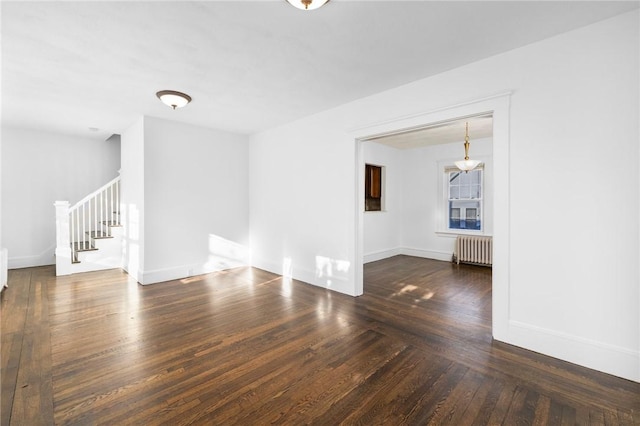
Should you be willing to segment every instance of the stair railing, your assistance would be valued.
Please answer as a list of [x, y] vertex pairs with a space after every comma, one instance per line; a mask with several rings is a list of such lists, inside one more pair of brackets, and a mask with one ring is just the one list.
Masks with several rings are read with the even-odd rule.
[[[120, 177], [117, 177], [97, 190], [87, 196], [69, 208], [70, 236], [71, 247], [76, 247], [80, 250], [86, 250], [90, 248], [91, 240], [89, 237], [91, 232], [95, 232], [97, 236], [106, 236], [108, 227], [105, 225], [119, 225], [119, 217], [117, 213], [119, 209], [119, 189]], [[98, 228], [95, 224], [99, 224]]]
[[57, 238], [56, 255], [57, 275], [67, 275], [70, 271], [70, 264], [77, 261], [77, 252], [93, 249], [91, 237], [103, 237], [108, 236], [110, 226], [120, 226], [119, 212], [120, 194], [120, 175], [92, 193], [88, 195], [69, 208], [69, 201], [55, 201]]

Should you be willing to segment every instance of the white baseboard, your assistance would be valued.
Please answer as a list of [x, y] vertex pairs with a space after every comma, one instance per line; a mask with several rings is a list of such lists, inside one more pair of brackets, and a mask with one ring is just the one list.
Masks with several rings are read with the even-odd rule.
[[392, 257], [398, 255], [404, 255], [425, 258], [444, 261], [451, 261], [452, 253], [430, 250], [402, 247], [366, 254], [364, 256], [363, 263], [368, 263]]
[[445, 261], [451, 261], [452, 257], [452, 253], [448, 252], [443, 252], [439, 251], [410, 248], [404, 247], [400, 249], [400, 254], [411, 256], [431, 259]]
[[505, 342], [589, 368], [637, 382], [640, 382], [640, 351], [630, 349], [587, 339], [565, 333], [547, 329], [517, 321], [509, 320], [509, 341]]
[[313, 270], [295, 267], [288, 271], [284, 271], [284, 265], [269, 261], [254, 259], [253, 257], [251, 266], [260, 269], [282, 276], [285, 278], [291, 278], [309, 284], [352, 296], [355, 296], [352, 291], [352, 282], [350, 281], [351, 275], [347, 272], [336, 271], [330, 276], [325, 275]]
[[365, 264], [368, 263], [388, 258], [401, 254], [401, 248], [395, 248], [393, 249], [385, 250], [377, 252], [366, 254], [362, 257], [364, 257], [363, 261]]
[[143, 285], [149, 285], [178, 279], [187, 278], [196, 274], [190, 274], [190, 268], [187, 266], [182, 266], [180, 267], [176, 267], [146, 271], [138, 271], [138, 282]]
[[8, 269], [17, 269], [22, 268], [42, 266], [51, 265], [55, 264], [55, 244], [45, 250], [39, 254], [27, 256], [23, 256], [9, 257], [7, 262], [8, 266]]
[[138, 282], [143, 285], [147, 285], [195, 276], [210, 273], [242, 266], [246, 266], [246, 263], [235, 261], [227, 261], [229, 262], [211, 264], [213, 263], [200, 264], [182, 265], [168, 268], [140, 271], [138, 273]]

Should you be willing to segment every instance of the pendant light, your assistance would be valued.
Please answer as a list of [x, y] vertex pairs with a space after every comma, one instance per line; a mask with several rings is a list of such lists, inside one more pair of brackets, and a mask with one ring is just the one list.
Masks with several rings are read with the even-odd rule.
[[156, 95], [163, 103], [170, 107], [174, 109], [183, 107], [189, 103], [193, 99], [188, 95], [181, 92], [170, 90], [157, 91]]
[[468, 126], [468, 122], [466, 122], [465, 140], [464, 145], [465, 151], [465, 155], [464, 160], [454, 162], [456, 166], [459, 170], [467, 172], [472, 170], [477, 167], [480, 163], [480, 161], [474, 160], [470, 160], [468, 155], [470, 143], [469, 144]]
[[295, 7], [302, 10], [312, 10], [317, 9], [325, 4], [330, 0], [285, 0], [290, 4]]

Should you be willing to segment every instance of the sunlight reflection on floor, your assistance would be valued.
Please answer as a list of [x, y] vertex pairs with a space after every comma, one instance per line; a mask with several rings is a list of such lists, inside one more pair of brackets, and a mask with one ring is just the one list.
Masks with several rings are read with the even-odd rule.
[[[390, 297], [396, 297], [414, 293], [420, 290], [416, 285], [400, 283], [400, 285], [405, 284], [398, 292], [392, 293]], [[432, 290], [426, 289], [426, 292], [419, 297], [414, 298], [414, 303], [418, 304], [422, 301], [431, 299], [435, 294]]]

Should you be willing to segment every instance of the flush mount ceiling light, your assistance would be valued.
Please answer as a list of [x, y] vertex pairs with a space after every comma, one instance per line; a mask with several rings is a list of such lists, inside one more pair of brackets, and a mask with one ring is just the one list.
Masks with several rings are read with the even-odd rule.
[[465, 151], [465, 155], [464, 160], [458, 161], [455, 162], [456, 167], [462, 171], [468, 172], [472, 170], [477, 167], [480, 163], [480, 161], [474, 160], [470, 160], [468, 155], [470, 143], [469, 144], [468, 126], [468, 122], [466, 122], [465, 140], [464, 145]]
[[168, 106], [174, 109], [183, 107], [193, 100], [190, 96], [181, 92], [170, 90], [157, 91], [156, 95], [162, 102]]
[[295, 7], [302, 10], [312, 10], [317, 9], [325, 4], [330, 0], [285, 0], [290, 4]]

